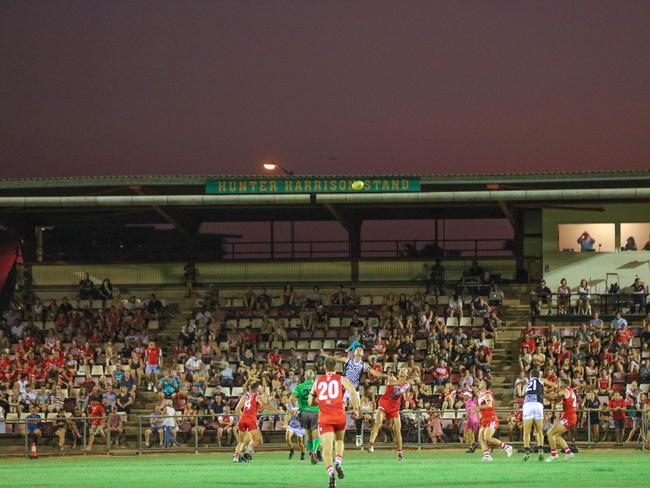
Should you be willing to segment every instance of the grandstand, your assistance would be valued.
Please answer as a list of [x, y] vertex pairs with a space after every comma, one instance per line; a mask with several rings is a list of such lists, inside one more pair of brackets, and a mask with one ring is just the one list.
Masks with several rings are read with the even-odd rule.
[[[0, 218], [23, 239], [7, 249], [14, 252], [4, 295], [1, 369], [3, 417], [0, 450], [2, 454], [26, 454], [30, 437], [30, 406], [41, 412], [39, 447], [42, 453], [59, 453], [57, 409], [69, 416], [85, 410], [89, 397], [103, 401], [117, 415], [111, 441], [120, 440], [120, 448], [98, 437], [92, 450], [159, 451], [156, 439], [146, 448], [145, 433], [161, 396], [142, 375], [144, 350], [152, 340], [163, 349], [163, 368], [175, 379], [167, 394], [178, 413], [179, 450], [228, 449], [227, 439], [217, 440], [225, 407], [233, 409], [250, 374], [258, 374], [265, 390], [281, 408], [298, 374], [306, 368], [322, 371], [321, 353], [344, 355], [351, 342], [361, 341], [371, 361], [387, 372], [406, 366], [422, 378], [412, 397], [406, 397], [405, 441], [410, 445], [431, 446], [428, 429], [440, 420], [446, 445], [462, 442], [459, 428], [464, 417], [463, 393], [481, 376], [491, 377], [505, 437], [514, 401], [521, 401], [519, 373], [538, 363], [551, 375], [569, 377], [575, 386], [588, 384], [604, 407], [616, 391], [631, 399], [626, 414], [627, 436], [647, 411], [650, 378], [649, 257], [640, 239], [648, 227], [649, 172], [570, 174], [374, 177], [378, 190], [356, 195], [348, 187], [353, 178], [338, 179], [342, 191], [335, 193], [297, 192], [296, 185], [325, 179], [288, 177], [293, 191], [282, 194], [251, 194], [240, 178], [181, 177], [6, 180], [0, 183]], [[262, 221], [338, 221], [348, 233], [348, 241], [331, 251], [318, 250], [319, 242], [274, 242], [273, 236], [254, 252], [241, 243], [220, 242], [221, 252], [209, 248], [216, 243], [200, 233], [201, 223], [250, 220]], [[392, 242], [378, 251], [360, 235], [361, 222], [373, 219], [421, 219], [435, 222], [436, 240], [414, 244], [415, 253], [403, 253], [402, 242]], [[134, 226], [172, 224], [176, 230], [155, 246], [160, 233], [153, 230], [126, 245], [152, 252], [129, 254], [109, 239], [95, 256], [86, 243], [73, 248], [58, 234], [102, 232], [104, 223], [116, 239]], [[448, 214], [476, 223], [466, 242], [452, 242], [437, 233]], [[477, 231], [483, 218], [509, 221], [514, 237], [490, 241]], [[283, 445], [284, 429], [281, 418], [265, 414], [260, 423], [269, 447]], [[366, 377], [361, 391], [368, 405], [364, 432], [369, 432], [371, 414], [384, 387]], [[572, 249], [567, 242], [585, 227], [609, 249]], [[75, 434], [70, 426], [65, 431], [64, 453], [80, 453], [88, 443], [87, 424], [80, 420], [77, 448], [71, 449]], [[589, 415], [571, 436], [578, 444], [595, 444]], [[124, 370], [135, 376], [136, 388], [127, 396], [109, 390], [124, 383]], [[404, 180], [413, 191], [391, 192], [391, 182]], [[638, 249], [626, 249], [625, 240], [637, 233]], [[213, 194], [210, 189], [227, 190], [233, 182], [236, 194]], [[606, 431], [602, 441], [612, 446], [618, 439]], [[188, 277], [188, 269], [198, 269], [196, 280]], [[433, 262], [440, 258], [444, 273]]]

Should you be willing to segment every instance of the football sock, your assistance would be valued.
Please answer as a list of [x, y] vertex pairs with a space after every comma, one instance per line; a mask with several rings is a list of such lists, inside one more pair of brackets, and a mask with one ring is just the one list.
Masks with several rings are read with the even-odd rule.
[[361, 420], [355, 420], [356, 434], [357, 435], [361, 435], [362, 431], [362, 427], [363, 421]]
[[314, 452], [317, 452], [320, 446], [321, 442], [321, 440], [319, 436], [318, 438], [314, 439], [312, 443]]
[[329, 465], [327, 468], [327, 472], [329, 476], [333, 476], [334, 472], [334, 469], [332, 465]]
[[506, 444], [502, 442], [500, 445], [500, 449], [504, 449], [508, 446]]
[[336, 455], [335, 460], [335, 464], [340, 465], [342, 464], [342, 456], [340, 455]]
[[551, 449], [551, 456], [553, 457], [557, 456], [557, 450], [555, 449]]
[[309, 440], [306, 443], [307, 452], [308, 451], [312, 451], [313, 441]]
[[490, 456], [490, 451], [487, 449], [483, 451], [484, 456], [486, 457]]
[[397, 451], [398, 456], [402, 456], [403, 454], [403, 450], [400, 449], [398, 450]]
[[564, 449], [564, 453], [567, 454], [571, 454], [572, 452], [571, 448], [569, 447], [568, 447]]

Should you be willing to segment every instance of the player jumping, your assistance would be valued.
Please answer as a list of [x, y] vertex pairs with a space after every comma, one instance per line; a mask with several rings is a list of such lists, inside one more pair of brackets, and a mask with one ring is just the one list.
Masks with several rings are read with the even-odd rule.
[[306, 448], [309, 453], [312, 464], [318, 464], [318, 457], [320, 442], [320, 438], [318, 434], [318, 423], [319, 407], [310, 405], [309, 402], [309, 394], [313, 388], [315, 375], [314, 371], [307, 369], [304, 375], [305, 381], [294, 388], [291, 396], [298, 404], [300, 424], [306, 435]]
[[507, 457], [511, 457], [513, 451], [512, 446], [504, 443], [497, 438], [493, 437], [498, 427], [498, 419], [494, 410], [494, 398], [492, 393], [489, 389], [490, 385], [488, 380], [482, 379], [478, 386], [479, 393], [478, 402], [478, 407], [480, 412], [481, 418], [479, 433], [479, 442], [483, 451], [483, 456], [482, 461], [493, 461], [489, 447], [492, 445], [497, 446], [506, 452]]
[[543, 403], [544, 391], [544, 387], [540, 377], [540, 371], [537, 369], [531, 369], [530, 373], [531, 377], [527, 385], [524, 398], [523, 411], [523, 433], [524, 455], [523, 460], [526, 461], [530, 458], [531, 451], [530, 449], [531, 433], [533, 425], [536, 432], [538, 451], [538, 457], [540, 461], [544, 461], [544, 452], [543, 448], [544, 438], [543, 428], [544, 414], [544, 407]]
[[[336, 361], [343, 364], [343, 376], [349, 379], [358, 394], [362, 375], [365, 371], [371, 374], [375, 371], [363, 359], [364, 350], [359, 342], [355, 342], [349, 347], [353, 354], [346, 358], [341, 358], [333, 356], [325, 356], [325, 358], [331, 357]], [[361, 447], [363, 443], [362, 429], [363, 419], [359, 418], [355, 420], [356, 436], [356, 447]], [[350, 397], [346, 395], [346, 400]]]
[[[236, 415], [239, 416], [238, 431], [238, 443], [236, 446], [233, 458], [233, 462], [247, 462], [252, 460], [253, 450], [264, 442], [258, 426], [258, 412], [261, 410], [269, 410], [274, 413], [282, 413], [284, 411], [271, 407], [259, 393], [260, 383], [256, 382], [250, 385], [249, 391], [240, 398], [235, 410]], [[245, 447], [247, 452], [240, 454]]]
[[[325, 362], [325, 368], [326, 374], [317, 379], [310, 393], [309, 403], [313, 406], [318, 404], [319, 408], [318, 428], [322, 443], [323, 457], [326, 464], [329, 478], [329, 488], [336, 488], [336, 475], [341, 479], [345, 476], [341, 465], [344, 451], [344, 437], [346, 425], [346, 414], [344, 406], [344, 396], [345, 392], [349, 393], [354, 416], [360, 418], [360, 399], [358, 394], [350, 380], [335, 373], [337, 360], [329, 356]], [[334, 442], [336, 455], [335, 462], [332, 462], [332, 453]]]
[[373, 373], [378, 377], [387, 378], [387, 386], [386, 390], [378, 402], [378, 408], [375, 415], [375, 421], [371, 432], [369, 444], [369, 452], [374, 452], [374, 443], [385, 418], [390, 421], [393, 432], [394, 440], [397, 450], [398, 462], [404, 462], [402, 446], [401, 423], [400, 413], [401, 401], [403, 395], [417, 379], [408, 379], [408, 368], [401, 368], [397, 378], [393, 376], [378, 372]]
[[561, 448], [565, 454], [563, 461], [567, 461], [574, 457], [574, 454], [562, 436], [566, 432], [570, 430], [577, 422], [577, 415], [576, 411], [577, 403], [577, 398], [574, 391], [570, 388], [565, 380], [559, 379], [557, 385], [549, 381], [542, 379], [541, 381], [546, 385], [552, 388], [557, 388], [557, 392], [548, 393], [550, 398], [562, 398], [563, 410], [561, 419], [557, 422], [548, 430], [547, 435], [552, 454], [546, 460], [546, 462], [551, 462], [559, 460], [557, 453], [557, 445]]

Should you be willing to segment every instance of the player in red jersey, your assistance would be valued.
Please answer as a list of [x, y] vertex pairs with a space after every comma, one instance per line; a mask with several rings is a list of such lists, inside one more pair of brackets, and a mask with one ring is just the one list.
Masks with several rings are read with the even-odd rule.
[[563, 410], [561, 419], [552, 426], [547, 432], [547, 436], [551, 450], [551, 455], [546, 460], [546, 462], [551, 462], [559, 460], [557, 453], [558, 446], [565, 452], [564, 462], [574, 457], [574, 454], [561, 435], [570, 430], [577, 422], [577, 416], [576, 409], [578, 402], [575, 393], [566, 380], [559, 379], [558, 384], [542, 379], [541, 381], [546, 385], [557, 390], [548, 394], [549, 399], [562, 399]]
[[374, 442], [385, 419], [388, 419], [393, 430], [394, 441], [396, 445], [398, 458], [398, 462], [404, 462], [402, 446], [401, 425], [400, 410], [402, 397], [417, 380], [417, 378], [409, 379], [408, 374], [409, 372], [407, 368], [401, 368], [397, 377], [379, 372], [375, 372], [374, 375], [383, 378], [387, 378], [387, 389], [379, 400], [374, 423], [370, 437], [368, 452], [374, 452]]
[[479, 435], [479, 441], [484, 455], [482, 461], [493, 461], [489, 448], [490, 443], [506, 451], [507, 457], [511, 457], [513, 450], [511, 446], [504, 443], [494, 436], [499, 424], [498, 419], [494, 410], [494, 398], [492, 392], [489, 390], [490, 384], [487, 379], [482, 379], [478, 386], [479, 395], [478, 400], [478, 404], [481, 417]]
[[[346, 414], [344, 404], [344, 395], [347, 390], [353, 409], [353, 414], [356, 418], [360, 418], [360, 399], [358, 393], [349, 379], [340, 375], [335, 372], [337, 362], [335, 358], [329, 356], [325, 361], [325, 375], [319, 377], [314, 384], [309, 397], [309, 405], [319, 405], [318, 427], [323, 453], [323, 459], [326, 465], [329, 478], [329, 488], [336, 488], [336, 474], [341, 479], [345, 476], [341, 466], [344, 450], [344, 436], [346, 425]], [[334, 442], [336, 455], [334, 466], [332, 460], [332, 454]]]
[[[274, 408], [269, 405], [264, 397], [259, 392], [260, 388], [260, 384], [256, 382], [250, 385], [249, 391], [240, 398], [235, 410], [236, 415], [239, 416], [238, 431], [238, 443], [236, 446], [233, 458], [233, 462], [246, 462], [252, 460], [252, 454], [255, 448], [263, 444], [263, 439], [258, 426], [258, 412], [261, 410], [268, 410], [274, 413], [282, 413], [282, 411]], [[247, 447], [248, 452], [241, 455], [243, 448]]]

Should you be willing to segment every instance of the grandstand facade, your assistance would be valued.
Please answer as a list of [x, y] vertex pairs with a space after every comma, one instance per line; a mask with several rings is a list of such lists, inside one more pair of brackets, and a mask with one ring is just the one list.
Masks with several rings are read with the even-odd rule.
[[[422, 380], [406, 402], [405, 441], [420, 445], [463, 442], [464, 395], [480, 377], [491, 376], [505, 437], [525, 374], [534, 364], [591, 392], [602, 407], [598, 434], [593, 433], [591, 415], [572, 434], [576, 442], [595, 444], [603, 434], [608, 404], [616, 393], [630, 401], [625, 435], [645, 436], [650, 365], [650, 326], [647, 285], [650, 280], [650, 171], [600, 173], [554, 173], [487, 175], [220, 177], [179, 176], [4, 180], [0, 182], [0, 223], [6, 228], [4, 251], [2, 378], [0, 453], [24, 453], [32, 432], [28, 415], [36, 407], [45, 452], [56, 452], [62, 428], [66, 453], [88, 446], [90, 423], [79, 419], [76, 449], [71, 449], [76, 433], [56, 417], [82, 415], [93, 397], [106, 404], [106, 422], [113, 411], [114, 435], [129, 450], [156, 449], [157, 438], [144, 438], [162, 391], [142, 375], [144, 350], [151, 340], [163, 349], [163, 368], [174, 380], [169, 395], [178, 413], [178, 435], [184, 449], [227, 447], [229, 415], [250, 376], [259, 377], [267, 393], [282, 407], [302, 370], [322, 370], [322, 354], [344, 355], [351, 342], [362, 342], [370, 360], [385, 372], [406, 366]], [[231, 236], [202, 234], [202, 225], [254, 221], [273, 229], [273, 222], [337, 222], [347, 231], [347, 241], [334, 243], [324, 240], [275, 242], [272, 229], [268, 240], [245, 245]], [[418, 220], [429, 221], [435, 236], [428, 242], [363, 240], [362, 224], [371, 220]], [[514, 237], [487, 239], [480, 232], [480, 221], [507, 219]], [[383, 384], [365, 379], [362, 392], [366, 403], [365, 433]], [[444, 222], [452, 219], [473, 222], [464, 240], [444, 239]], [[260, 426], [273, 444], [283, 437], [282, 419], [267, 415]], [[120, 393], [126, 370], [135, 377], [136, 387]], [[112, 449], [111, 440], [98, 437], [94, 450]], [[613, 427], [601, 441], [610, 444], [619, 441]]]

